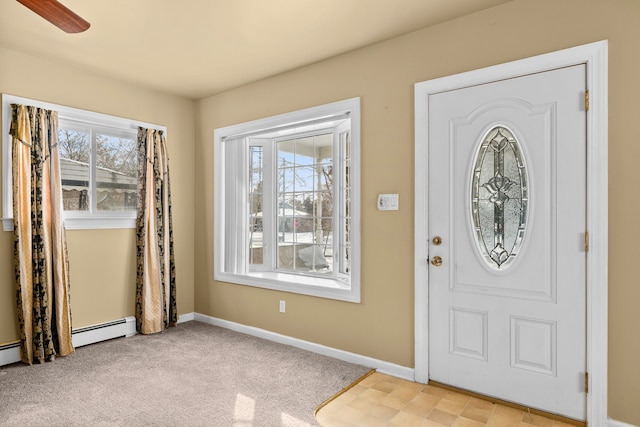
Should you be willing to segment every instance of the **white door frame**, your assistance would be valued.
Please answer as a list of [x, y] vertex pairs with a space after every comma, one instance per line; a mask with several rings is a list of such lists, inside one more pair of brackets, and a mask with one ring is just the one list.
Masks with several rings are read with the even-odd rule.
[[415, 217], [415, 382], [426, 383], [429, 377], [428, 255], [429, 232], [428, 227], [428, 135], [429, 95], [437, 93], [579, 64], [586, 64], [586, 79], [590, 102], [587, 115], [587, 227], [590, 243], [587, 258], [586, 290], [587, 300], [586, 328], [587, 338], [587, 368], [589, 375], [589, 388], [586, 419], [589, 425], [607, 425], [608, 289], [608, 76], [607, 40], [593, 43], [512, 62], [415, 84]]

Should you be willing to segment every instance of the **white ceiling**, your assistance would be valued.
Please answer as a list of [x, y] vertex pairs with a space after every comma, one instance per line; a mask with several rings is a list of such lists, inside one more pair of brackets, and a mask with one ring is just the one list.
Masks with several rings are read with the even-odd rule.
[[192, 99], [197, 99], [406, 33], [504, 3], [511, 0], [61, 0], [65, 5], [91, 23], [89, 30], [79, 34], [66, 34], [14, 0], [0, 0], [0, 46], [90, 70], [100, 74]]

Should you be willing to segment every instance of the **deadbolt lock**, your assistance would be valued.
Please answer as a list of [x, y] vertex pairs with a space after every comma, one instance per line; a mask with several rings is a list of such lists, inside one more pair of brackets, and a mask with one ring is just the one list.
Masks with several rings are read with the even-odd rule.
[[442, 258], [439, 256], [434, 256], [431, 260], [431, 264], [434, 266], [438, 267], [442, 265]]
[[433, 236], [432, 243], [435, 245], [440, 245], [442, 242], [442, 238], [439, 236], [435, 236], [434, 238]]

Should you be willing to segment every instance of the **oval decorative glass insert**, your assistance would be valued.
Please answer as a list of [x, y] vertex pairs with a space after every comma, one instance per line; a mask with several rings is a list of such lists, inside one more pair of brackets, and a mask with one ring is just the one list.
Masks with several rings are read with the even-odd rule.
[[471, 186], [471, 215], [477, 245], [483, 258], [489, 267], [496, 270], [505, 270], [516, 257], [524, 239], [527, 222], [528, 202], [528, 173], [520, 146], [513, 133], [504, 126], [495, 126], [483, 137], [476, 155]]

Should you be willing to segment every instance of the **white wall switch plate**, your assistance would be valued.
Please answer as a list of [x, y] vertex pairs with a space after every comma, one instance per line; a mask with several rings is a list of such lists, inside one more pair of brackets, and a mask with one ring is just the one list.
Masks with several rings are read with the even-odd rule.
[[378, 210], [399, 210], [399, 194], [378, 194], [377, 204]]

